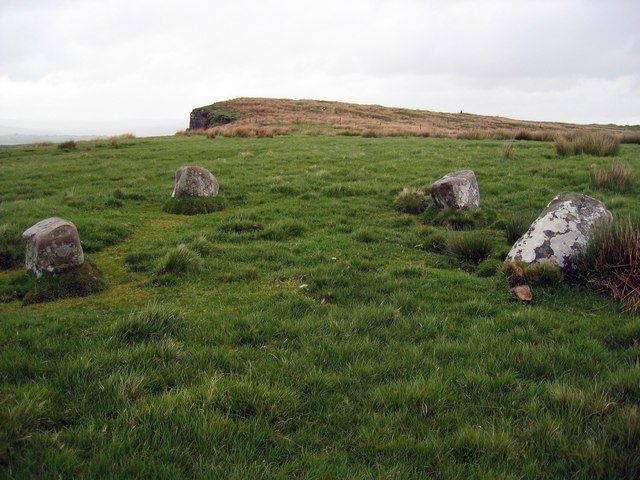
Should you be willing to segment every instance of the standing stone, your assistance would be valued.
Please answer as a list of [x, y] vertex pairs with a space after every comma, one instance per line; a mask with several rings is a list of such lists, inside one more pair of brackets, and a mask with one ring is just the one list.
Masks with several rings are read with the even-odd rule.
[[171, 197], [208, 197], [217, 196], [219, 189], [219, 185], [215, 177], [205, 168], [194, 166], [182, 166], [176, 171], [175, 178], [175, 186]]
[[479, 189], [476, 177], [472, 170], [463, 170], [450, 173], [435, 182], [428, 188], [435, 204], [440, 208], [449, 207], [462, 210], [479, 208], [480, 202], [480, 198]]
[[23, 232], [22, 236], [25, 246], [25, 265], [28, 273], [39, 277], [45, 274], [54, 274], [67, 271], [83, 264], [84, 256], [76, 226], [67, 220], [55, 217], [51, 217], [37, 223]]
[[611, 213], [601, 201], [582, 194], [564, 192], [558, 195], [551, 201], [525, 234], [513, 245], [507, 257], [507, 261], [529, 264], [547, 263], [556, 265], [566, 273], [571, 267], [572, 260], [587, 244], [596, 226], [601, 223], [610, 222], [613, 218]]

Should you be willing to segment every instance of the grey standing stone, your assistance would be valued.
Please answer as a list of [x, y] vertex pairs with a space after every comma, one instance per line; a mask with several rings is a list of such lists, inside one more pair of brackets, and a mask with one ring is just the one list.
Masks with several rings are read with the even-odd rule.
[[39, 277], [44, 274], [53, 274], [67, 271], [83, 264], [84, 256], [76, 226], [72, 222], [56, 217], [51, 217], [37, 223], [23, 232], [22, 236], [25, 246], [25, 266], [28, 273]]
[[556, 196], [534, 222], [529, 229], [512, 247], [507, 257], [507, 261], [529, 264], [547, 263], [556, 265], [565, 272], [571, 268], [572, 259], [586, 246], [594, 230], [599, 223], [610, 222], [613, 218], [611, 213], [600, 200], [581, 194], [564, 192]]
[[479, 189], [476, 177], [472, 170], [462, 170], [456, 172], [450, 173], [435, 182], [428, 188], [435, 204], [440, 208], [449, 207], [461, 210], [480, 208], [480, 196]]
[[182, 166], [176, 171], [175, 178], [175, 185], [172, 193], [172, 197], [208, 197], [217, 196], [219, 189], [219, 185], [215, 177], [205, 168], [194, 166]]

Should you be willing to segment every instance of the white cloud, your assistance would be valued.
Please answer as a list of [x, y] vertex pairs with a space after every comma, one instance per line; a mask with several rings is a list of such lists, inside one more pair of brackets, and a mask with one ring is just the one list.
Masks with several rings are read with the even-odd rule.
[[465, 111], [523, 118], [589, 122], [640, 123], [640, 4], [635, 1], [454, 1], [383, 0], [327, 1], [224, 1], [162, 2], [117, 0], [113, 1], [4, 1], [0, 7], [0, 118], [83, 124], [86, 120], [121, 122], [124, 129], [134, 119], [187, 118], [191, 107], [237, 96], [262, 96], [333, 99], [449, 111]]

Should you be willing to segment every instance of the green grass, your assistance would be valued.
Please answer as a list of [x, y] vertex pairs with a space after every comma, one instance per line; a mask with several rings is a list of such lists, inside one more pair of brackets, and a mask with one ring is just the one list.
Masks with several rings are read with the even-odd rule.
[[[0, 219], [18, 233], [42, 218], [57, 215], [75, 222], [96, 266], [105, 274], [106, 289], [92, 295], [25, 306], [14, 300], [0, 304], [0, 476], [12, 478], [461, 478], [637, 478], [640, 473], [640, 321], [609, 298], [562, 285], [535, 291], [530, 306], [512, 299], [504, 275], [487, 276], [497, 264], [462, 265], [444, 248], [450, 235], [478, 234], [491, 240], [491, 259], [498, 259], [509, 246], [500, 220], [516, 217], [533, 219], [559, 191], [579, 191], [603, 200], [620, 217], [640, 209], [640, 192], [635, 184], [623, 192], [592, 189], [589, 179], [590, 165], [606, 166], [606, 159], [586, 156], [557, 157], [552, 143], [517, 142], [517, 167], [501, 158], [501, 141], [353, 137], [207, 138], [199, 136], [131, 140], [117, 149], [94, 142], [80, 143], [70, 152], [53, 147], [0, 149]], [[476, 171], [481, 191], [481, 212], [463, 216], [427, 210], [418, 216], [397, 212], [394, 198], [405, 185], [424, 188], [447, 172], [470, 167]], [[186, 216], [161, 211], [172, 190], [175, 169], [182, 164], [198, 164], [212, 171], [223, 185], [227, 208], [210, 214]], [[639, 174], [640, 145], [621, 145], [619, 159]], [[0, 271], [0, 298], [22, 268]], [[193, 263], [169, 259], [177, 245], [186, 245]], [[432, 249], [420, 242], [430, 238]]]

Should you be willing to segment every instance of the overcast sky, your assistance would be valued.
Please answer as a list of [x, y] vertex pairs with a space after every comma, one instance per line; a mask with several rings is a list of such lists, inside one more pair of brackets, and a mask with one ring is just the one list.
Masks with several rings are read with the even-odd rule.
[[433, 1], [425, 0], [326, 0], [124, 1], [0, 0], [0, 124], [29, 125], [86, 131], [92, 127], [123, 131], [147, 121], [167, 131], [186, 126], [192, 107], [241, 96], [327, 99], [444, 111], [461, 111], [526, 119], [593, 123], [640, 124], [640, 0]]

